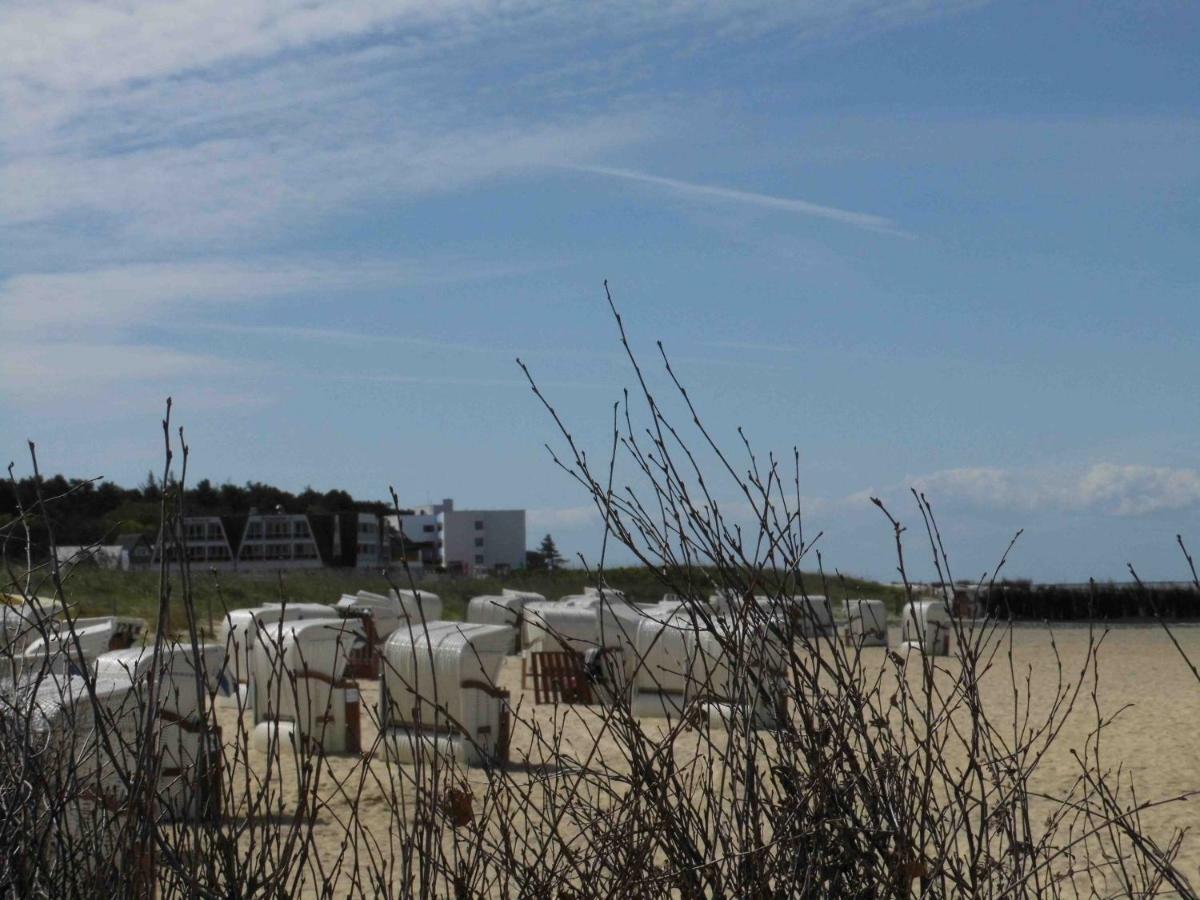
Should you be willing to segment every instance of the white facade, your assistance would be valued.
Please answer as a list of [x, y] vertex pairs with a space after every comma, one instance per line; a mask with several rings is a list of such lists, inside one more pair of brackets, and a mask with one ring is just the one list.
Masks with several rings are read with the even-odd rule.
[[238, 558], [238, 568], [247, 569], [259, 567], [272, 569], [285, 568], [319, 568], [323, 564], [307, 515], [300, 514], [274, 513], [270, 514], [257, 513], [249, 515], [239, 549]]
[[446, 499], [441, 503], [415, 509], [411, 514], [389, 517], [390, 525], [401, 530], [406, 541], [417, 544], [432, 543], [432, 548], [423, 555], [422, 562], [466, 572], [491, 571], [500, 568], [519, 569], [525, 566], [526, 540], [525, 510], [455, 510], [452, 499]]
[[178, 534], [165, 541], [160, 539], [155, 545], [153, 563], [159, 563], [159, 548], [166, 544], [168, 548], [168, 559], [176, 559], [176, 542], [185, 543], [188, 561], [193, 564], [213, 565], [219, 568], [229, 567], [234, 559], [232, 549], [220, 517], [216, 516], [188, 516], [181, 521]]
[[342, 541], [353, 540], [357, 545], [356, 568], [376, 568], [387, 565], [389, 558], [386, 528], [381, 517], [360, 512], [357, 516], [356, 530], [354, 535], [341, 535]]

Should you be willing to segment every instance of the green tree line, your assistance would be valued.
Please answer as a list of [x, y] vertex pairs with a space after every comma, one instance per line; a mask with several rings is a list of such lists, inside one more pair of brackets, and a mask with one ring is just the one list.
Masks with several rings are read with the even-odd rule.
[[[37, 507], [37, 487], [32, 477], [11, 481], [0, 492], [0, 522], [8, 553], [24, 555], [25, 529], [17, 523], [24, 507], [36, 556], [45, 555], [48, 544], [48, 526], [52, 527], [56, 543], [69, 545], [103, 543], [123, 533], [157, 534], [163, 486], [152, 472], [141, 486], [130, 488], [108, 481], [70, 478], [61, 474], [42, 478], [40, 490], [45, 502], [44, 510]], [[353, 511], [386, 514], [393, 511], [387, 502], [358, 500], [344, 490], [334, 489], [322, 492], [309, 486], [297, 494], [263, 482], [249, 481], [242, 485], [230, 483], [215, 484], [206, 478], [184, 492], [184, 506], [189, 515], [241, 515], [253, 509], [272, 511], [279, 507], [290, 513], [320, 514]]]

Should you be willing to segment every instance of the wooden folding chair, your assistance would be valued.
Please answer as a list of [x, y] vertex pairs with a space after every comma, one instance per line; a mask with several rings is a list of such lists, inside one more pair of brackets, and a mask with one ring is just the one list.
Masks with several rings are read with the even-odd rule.
[[585, 674], [582, 655], [572, 651], [542, 651], [529, 653], [529, 667], [534, 686], [535, 704], [539, 705], [560, 703], [575, 704], [590, 704], [592, 700], [590, 686]]

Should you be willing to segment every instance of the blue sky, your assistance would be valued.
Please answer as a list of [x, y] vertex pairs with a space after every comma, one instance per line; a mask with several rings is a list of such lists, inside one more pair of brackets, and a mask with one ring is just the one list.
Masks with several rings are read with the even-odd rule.
[[607, 278], [645, 357], [662, 338], [716, 435], [733, 447], [741, 424], [761, 451], [800, 448], [811, 529], [823, 529], [827, 565], [887, 578], [893, 565], [888, 528], [866, 498], [879, 493], [911, 520], [908, 485], [925, 489], [941, 515], [957, 576], [977, 575], [993, 564], [1015, 528], [1025, 527], [1010, 573], [1046, 579], [1122, 577], [1127, 560], [1152, 579], [1182, 576], [1176, 532], [1200, 541], [1200, 477], [1196, 295], [1200, 277], [1200, 16], [1193, 3], [755, 2], [657, 4], [534, 2], [276, 2], [8, 0], [0, 11], [0, 323], [0, 455], [24, 465], [24, 438], [37, 439], [44, 469], [137, 483], [158, 463], [161, 402], [170, 393], [190, 438], [194, 476], [342, 488], [380, 498], [391, 484], [411, 504], [453, 495], [461, 505], [529, 507], [531, 538], [550, 530], [564, 550], [595, 555], [598, 530], [582, 495], [546, 458], [555, 433], [513, 363], [524, 358], [585, 446], [605, 447], [611, 404], [632, 381], [603, 300]]

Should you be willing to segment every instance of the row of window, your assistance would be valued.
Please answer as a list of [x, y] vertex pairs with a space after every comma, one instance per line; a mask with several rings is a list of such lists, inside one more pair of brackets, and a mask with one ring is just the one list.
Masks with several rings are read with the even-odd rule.
[[230, 555], [226, 547], [222, 546], [189, 545], [187, 549], [188, 559], [194, 561], [226, 561], [230, 559]]
[[[443, 530], [443, 525], [439, 522], [436, 526], [432, 524], [427, 524], [423, 526], [423, 532], [427, 533], [440, 532]], [[474, 530], [479, 531], [484, 530], [484, 520], [474, 520]]]
[[224, 540], [225, 536], [222, 526], [217, 523], [189, 523], [185, 525], [184, 533], [186, 538], [190, 540]]
[[315, 559], [319, 558], [316, 548], [312, 543], [277, 543], [249, 544], [243, 546], [240, 559], [248, 560]]

